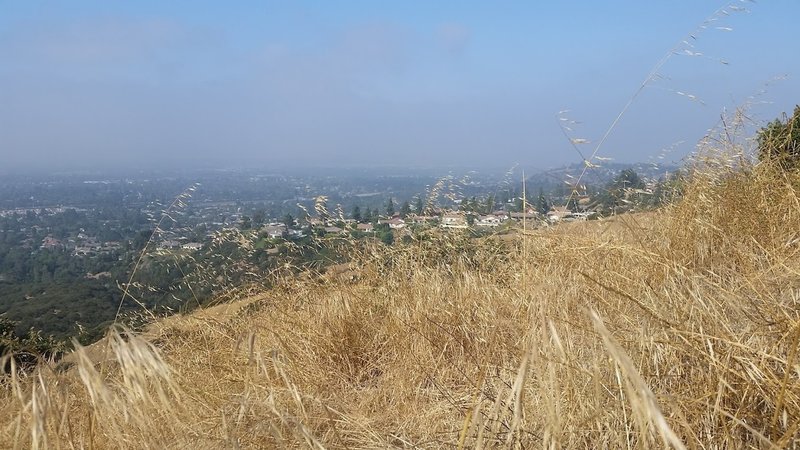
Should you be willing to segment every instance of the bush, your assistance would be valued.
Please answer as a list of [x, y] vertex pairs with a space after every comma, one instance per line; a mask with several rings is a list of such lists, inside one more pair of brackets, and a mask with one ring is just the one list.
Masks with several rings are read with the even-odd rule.
[[795, 107], [791, 118], [787, 118], [784, 112], [783, 119], [777, 119], [770, 123], [759, 131], [757, 140], [758, 144], [759, 158], [762, 161], [774, 161], [781, 167], [785, 169], [795, 169], [800, 161], [800, 105]]

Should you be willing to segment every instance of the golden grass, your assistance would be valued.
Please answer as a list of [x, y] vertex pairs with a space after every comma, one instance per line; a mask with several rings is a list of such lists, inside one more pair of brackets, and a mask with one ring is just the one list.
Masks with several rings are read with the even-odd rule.
[[456, 448], [791, 448], [800, 445], [800, 390], [797, 348], [800, 337], [800, 200], [796, 191], [800, 178], [763, 167], [748, 167], [695, 174], [681, 202], [656, 212], [527, 232], [514, 241], [430, 235], [402, 247], [369, 249], [357, 257], [356, 276], [290, 280], [230, 313], [197, 313], [156, 324], [146, 338], [112, 332], [107, 341], [109, 358], [101, 361], [79, 347], [73, 367], [48, 367], [8, 380], [1, 398], [0, 442], [15, 448], [385, 448], [389, 447]]

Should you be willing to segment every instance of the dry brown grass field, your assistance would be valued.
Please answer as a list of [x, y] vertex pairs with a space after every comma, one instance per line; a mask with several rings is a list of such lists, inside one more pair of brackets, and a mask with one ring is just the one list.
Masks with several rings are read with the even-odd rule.
[[477, 448], [793, 448], [800, 445], [800, 366], [797, 353], [800, 325], [800, 177], [762, 166], [744, 165], [695, 173], [681, 200], [657, 211], [519, 233], [514, 241], [434, 235], [390, 248], [374, 247], [354, 256], [353, 276], [286, 280], [281, 286], [246, 302], [165, 320], [141, 335], [113, 333], [92, 348], [80, 348], [63, 362], [5, 380], [0, 400], [0, 443], [10, 448]]

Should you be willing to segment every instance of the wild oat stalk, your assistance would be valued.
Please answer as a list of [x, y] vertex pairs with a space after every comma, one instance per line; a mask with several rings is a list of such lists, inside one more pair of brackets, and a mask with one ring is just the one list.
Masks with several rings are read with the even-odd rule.
[[[185, 207], [187, 202], [200, 184], [194, 184], [179, 194], [167, 208], [162, 213], [157, 223], [144, 246], [140, 252], [129, 277], [128, 281], [124, 286], [123, 294], [120, 300], [114, 319], [113, 323], [116, 324], [126, 298], [130, 297], [129, 290], [135, 276], [151, 244], [154, 240], [161, 232], [161, 225], [166, 220], [174, 220], [170, 215], [174, 210]], [[144, 304], [134, 299], [143, 311], [150, 313], [154, 320], [155, 317], [147, 308]]]
[[[722, 25], [723, 21], [731, 15], [748, 12], [747, 8], [740, 6], [751, 2], [745, 0], [739, 0], [730, 2], [716, 11], [693, 30], [675, 44], [654, 66], [628, 100], [606, 130], [587, 158], [578, 148], [577, 144], [589, 144], [588, 140], [581, 138], [570, 138], [568, 134], [569, 128], [562, 122], [570, 120], [559, 116], [559, 125], [573, 147], [582, 158], [583, 166], [575, 182], [576, 186], [582, 182], [589, 169], [595, 168], [595, 162], [602, 147], [635, 101], [644, 90], [654, 82], [663, 78], [660, 72], [667, 62], [676, 56], [708, 57], [695, 49], [696, 42], [701, 35], [709, 30], [727, 32], [733, 31], [732, 28]], [[673, 89], [674, 93], [694, 101], [698, 101], [697, 96]], [[574, 188], [565, 205], [569, 204], [574, 199], [575, 191]], [[718, 59], [721, 64], [728, 64], [724, 60]]]

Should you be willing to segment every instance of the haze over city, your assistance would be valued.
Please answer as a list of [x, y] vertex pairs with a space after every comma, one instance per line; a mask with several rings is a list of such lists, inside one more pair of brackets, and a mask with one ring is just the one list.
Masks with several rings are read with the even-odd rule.
[[770, 120], [791, 109], [800, 93], [796, 79], [800, 63], [780, 44], [792, 41], [800, 5], [794, 0], [739, 3], [746, 11], [718, 15], [701, 30], [698, 26], [726, 3], [714, 1], [514, 2], [250, 2], [233, 5], [205, 2], [17, 2], [0, 4], [0, 146], [3, 171], [106, 169], [124, 167], [201, 167], [396, 166], [447, 165], [504, 167], [516, 163], [543, 168], [581, 161], [560, 126], [569, 123], [569, 137], [589, 140], [587, 155], [660, 59], [677, 49], [634, 101], [598, 155], [622, 162], [645, 161], [672, 147], [667, 161], [679, 161], [726, 110], [751, 102], [753, 120]]

